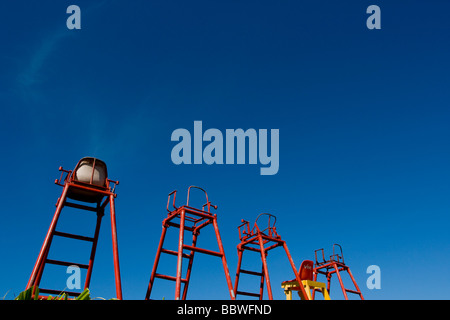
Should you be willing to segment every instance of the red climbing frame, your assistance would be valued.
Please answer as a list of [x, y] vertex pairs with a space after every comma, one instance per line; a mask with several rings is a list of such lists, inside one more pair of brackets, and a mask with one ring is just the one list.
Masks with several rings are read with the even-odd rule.
[[[318, 274], [325, 275], [327, 280], [327, 289], [330, 294], [330, 290], [331, 278], [333, 274], [336, 274], [345, 299], [348, 300], [348, 296], [347, 293], [351, 293], [356, 294], [363, 300], [364, 300], [363, 296], [351, 272], [349, 267], [345, 264], [343, 255], [342, 248], [339, 244], [333, 244], [333, 253], [328, 260], [325, 259], [324, 248], [315, 250], [315, 261], [316, 259], [314, 270], [314, 281], [317, 281]], [[355, 290], [345, 288], [343, 281], [342, 282], [341, 272], [347, 272], [349, 275], [354, 286], [355, 286]], [[322, 260], [319, 262], [317, 252], [322, 252]], [[313, 290], [313, 300], [314, 298], [315, 290]], [[338, 253], [336, 247], [340, 248]]]
[[[269, 299], [272, 300], [273, 298], [266, 258], [269, 251], [280, 246], [284, 248], [289, 261], [298, 283], [302, 283], [286, 244], [277, 233], [275, 228], [276, 218], [273, 214], [261, 213], [256, 219], [252, 230], [248, 221], [242, 220], [243, 223], [238, 227], [239, 233], [240, 243], [237, 247], [238, 253], [238, 263], [235, 282], [234, 291], [235, 296], [240, 295], [250, 296], [259, 298], [261, 301], [263, 298], [263, 292], [264, 282], [266, 283]], [[260, 253], [262, 262], [262, 271], [260, 272], [241, 269], [243, 254], [246, 250], [254, 251]], [[261, 278], [259, 293], [246, 292], [238, 290], [239, 280], [241, 273], [258, 276]], [[258, 226], [258, 219], [262, 216], [268, 216], [268, 224], [266, 228], [262, 229]], [[308, 297], [302, 285], [300, 287], [300, 295], [307, 301]]]
[[[163, 228], [154, 263], [145, 299], [150, 299], [151, 294], [153, 287], [155, 278], [173, 281], [175, 281], [175, 300], [186, 299], [192, 268], [194, 256], [196, 252], [219, 257], [221, 258], [231, 299], [234, 300], [235, 298], [228, 268], [217, 222], [217, 215], [210, 212], [211, 207], [217, 210], [217, 206], [212, 205], [205, 190], [199, 187], [193, 186], [188, 187], [187, 204], [180, 207], [175, 207], [176, 195], [176, 190], [172, 192], [168, 195], [167, 209], [168, 213], [167, 217], [162, 221]], [[214, 228], [219, 250], [218, 252], [196, 247], [197, 240], [200, 230], [211, 224]], [[157, 273], [157, 269], [160, 257], [162, 253], [173, 255], [177, 256], [177, 269], [176, 276], [173, 276]], [[167, 230], [170, 227], [180, 228], [179, 239], [177, 251], [167, 249], [163, 247], [164, 242]], [[191, 188], [202, 190], [206, 197], [206, 202], [201, 209], [196, 208], [189, 206], [189, 200]], [[192, 245], [188, 245], [184, 243], [184, 230], [192, 232]], [[182, 262], [183, 258], [188, 258], [188, 265], [185, 278], [182, 278]], [[170, 200], [173, 194], [173, 201], [172, 205], [174, 210], [169, 210]], [[185, 284], [181, 295], [181, 284]], [[189, 253], [184, 253], [184, 249], [190, 251]]]
[[[87, 157], [80, 160], [73, 171], [64, 169], [60, 166], [61, 175], [59, 179], [55, 180], [56, 184], [63, 187], [62, 195], [58, 200], [56, 206], [56, 210], [28, 282], [26, 288], [39, 287], [42, 277], [45, 265], [50, 264], [65, 266], [75, 265], [81, 268], [87, 269], [87, 273], [84, 288], [88, 288], [90, 283], [97, 245], [101, 221], [106, 207], [109, 203], [111, 219], [115, 279], [117, 299], [122, 299], [122, 294], [119, 261], [114, 199], [116, 198], [115, 187], [119, 182], [108, 179], [106, 165], [103, 161], [91, 157]], [[56, 230], [57, 223], [63, 208], [66, 206], [88, 211], [95, 212], [97, 216], [95, 231], [93, 237], [89, 237], [61, 232]], [[92, 242], [89, 264], [84, 264], [48, 259], [50, 248], [54, 236], [69, 238], [88, 242]], [[82, 182], [77, 176], [77, 170], [83, 167], [84, 173], [88, 167], [87, 172], [88, 180]], [[39, 293], [50, 294], [60, 294], [61, 290], [39, 288]], [[69, 296], [76, 296], [81, 293], [64, 291]], [[99, 178], [99, 171], [104, 172], [104, 176]], [[69, 202], [68, 199], [72, 199], [79, 202]], [[94, 179], [100, 179], [100, 182], [94, 181]], [[93, 170], [91, 174], [89, 170]]]

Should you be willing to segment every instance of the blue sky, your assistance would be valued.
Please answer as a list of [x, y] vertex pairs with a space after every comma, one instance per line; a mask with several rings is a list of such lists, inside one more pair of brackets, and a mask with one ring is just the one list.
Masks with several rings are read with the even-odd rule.
[[[180, 201], [185, 198], [188, 185], [204, 186], [212, 202], [218, 205], [219, 226], [233, 283], [237, 264], [238, 225], [242, 219], [253, 221], [261, 211], [277, 215], [277, 230], [286, 242], [298, 268], [303, 259], [314, 259], [314, 249], [324, 248], [329, 253], [334, 242], [342, 245], [345, 257], [366, 299], [448, 299], [449, 276], [442, 267], [450, 264], [448, 228], [449, 192], [450, 82], [449, 3], [445, 1], [322, 1], [133, 1], [133, 5], [123, 1], [17, 1], [0, 3], [0, 71], [0, 136], [2, 169], [0, 243], [0, 295], [12, 298], [25, 288], [62, 189], [52, 183], [59, 175], [58, 166], [71, 170], [79, 159], [88, 155], [105, 160], [111, 178], [120, 181], [116, 206], [123, 293], [125, 299], [144, 299], [161, 231], [168, 193], [178, 189]], [[171, 160], [171, 132], [180, 127], [192, 131], [195, 120], [201, 120], [205, 129], [280, 129], [280, 171], [274, 176], [259, 175], [260, 165], [174, 165]], [[196, 256], [188, 299], [229, 299], [225, 279], [218, 257]], [[110, 219], [105, 215], [91, 285], [92, 296], [115, 297], [112, 261]], [[274, 298], [285, 299], [280, 283], [293, 277], [287, 258], [281, 248], [269, 253], [268, 260]], [[63, 211], [59, 230], [92, 235], [95, 218]], [[83, 245], [70, 240], [53, 244], [51, 255], [87, 264], [89, 255]], [[73, 3], [81, 7], [81, 30], [68, 30], [66, 8]], [[368, 30], [366, 8], [373, 3], [381, 7], [381, 30]], [[64, 290], [66, 277], [64, 266], [44, 274], [44, 282]], [[152, 299], [173, 299], [172, 282], [156, 281]], [[381, 268], [381, 290], [368, 290], [366, 283], [370, 264]], [[215, 248], [213, 234], [206, 231], [199, 238], [199, 246]], [[162, 261], [161, 272], [175, 272], [175, 260]], [[331, 297], [341, 299], [339, 289], [334, 281]], [[259, 270], [259, 260], [249, 260]], [[439, 284], [430, 289], [427, 280]]]

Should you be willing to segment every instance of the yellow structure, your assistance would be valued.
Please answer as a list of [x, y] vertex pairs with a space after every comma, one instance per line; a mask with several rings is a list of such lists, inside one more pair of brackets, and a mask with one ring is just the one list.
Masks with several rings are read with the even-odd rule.
[[[302, 284], [305, 289], [306, 293], [310, 301], [311, 299], [312, 301], [311, 290], [316, 290], [321, 291], [324, 297], [324, 300], [330, 300], [330, 297], [326, 287], [325, 283], [318, 282], [310, 280], [301, 280]], [[301, 291], [299, 291], [299, 283], [295, 280], [290, 281], [284, 281], [281, 286], [284, 290], [286, 296], [286, 300], [292, 300], [292, 291], [297, 291], [301, 299], [304, 300], [306, 299], [301, 295]]]

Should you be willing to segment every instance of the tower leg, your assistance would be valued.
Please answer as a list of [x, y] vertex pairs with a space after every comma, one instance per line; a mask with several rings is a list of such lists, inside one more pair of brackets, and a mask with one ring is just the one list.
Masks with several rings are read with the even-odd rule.
[[297, 281], [300, 289], [299, 292], [301, 294], [301, 298], [304, 300], [309, 300], [308, 296], [303, 286], [299, 275], [296, 268], [289, 251], [287, 246], [285, 242], [283, 242], [283, 247], [286, 253]]
[[[192, 267], [194, 256], [195, 251], [191, 251], [190, 253], [187, 271], [186, 276], [186, 282], [184, 286], [182, 298], [184, 300], [186, 300], [189, 281], [191, 274]], [[193, 233], [193, 237], [192, 246], [195, 247], [196, 245], [198, 233], [199, 232], [195, 231]]]
[[217, 222], [216, 217], [214, 217], [213, 222], [213, 224], [218, 244], [219, 248], [219, 252], [221, 253], [221, 257], [224, 270], [231, 300], [235, 300], [235, 295], [233, 290], [233, 286], [232, 284], [228, 266], [227, 263], [223, 246], [219, 231]]
[[335, 264], [333, 264], [334, 269], [335, 267], [336, 274], [337, 276], [342, 290], [345, 300], [348, 300], [348, 297], [346, 292], [345, 289], [340, 273], [338, 269], [338, 266]]
[[181, 210], [179, 238], [178, 249], [177, 269], [176, 276], [175, 301], [176, 300], [180, 300], [181, 285], [182, 265], [182, 261], [184, 236], [185, 216], [185, 209]]
[[261, 257], [263, 265], [264, 275], [265, 277], [269, 300], [273, 300], [272, 290], [271, 287], [268, 269], [267, 265], [266, 254], [264, 247], [263, 241], [261, 235], [258, 236], [259, 246], [260, 244]]
[[[260, 293], [259, 300], [263, 300], [263, 296], [264, 282], [264, 266], [263, 264], [261, 268], [261, 272], [262, 276], [261, 274], [260, 285]], [[266, 256], [267, 258], [267, 254], [266, 252]]]
[[154, 280], [156, 272], [160, 257], [162, 248], [167, 230], [168, 227], [163, 222], [163, 227], [161, 236], [156, 255], [152, 270], [152, 271], [148, 287], [146, 295], [145, 300], [148, 300], [150, 297]]
[[329, 274], [328, 271], [326, 275], [327, 281], [327, 290], [330, 295], [331, 285], [331, 274]]
[[237, 249], [238, 253], [238, 261], [236, 275], [234, 286], [234, 296], [236, 297], [238, 285], [239, 284], [240, 272], [242, 260], [244, 250], [242, 249], [241, 248], [239, 244]]
[[111, 217], [112, 237], [113, 249], [114, 263], [115, 277], [116, 291], [117, 299], [122, 300], [122, 291], [121, 287], [120, 268], [119, 264], [118, 243], [117, 236], [116, 219], [115, 214], [114, 195], [110, 195], [110, 199], [109, 201]]
[[61, 211], [64, 206], [67, 195], [68, 185], [65, 185], [61, 196], [58, 202], [56, 210], [45, 238], [39, 254], [36, 262], [26, 287], [27, 290], [34, 285], [38, 286], [42, 275], [45, 262], [47, 258], [50, 246], [53, 236]]
[[99, 208], [97, 212], [97, 219], [96, 226], [94, 234], [94, 240], [92, 246], [89, 263], [89, 268], [88, 266], [84, 289], [89, 288], [92, 272], [95, 257], [98, 240], [101, 222], [102, 218], [104, 214], [104, 210], [100, 208]]
[[359, 292], [359, 295], [362, 300], [364, 300], [363, 296], [353, 276], [350, 270], [350, 268], [347, 268], [346, 270], [349, 274], [352, 281], [355, 287], [357, 292]]

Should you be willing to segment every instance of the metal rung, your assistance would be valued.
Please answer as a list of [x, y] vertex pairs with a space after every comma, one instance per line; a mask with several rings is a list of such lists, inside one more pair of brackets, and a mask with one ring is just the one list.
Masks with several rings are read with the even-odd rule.
[[63, 293], [67, 294], [69, 296], [78, 296], [82, 293], [80, 292], [73, 292], [57, 290], [47, 289], [43, 289], [39, 288], [39, 293], [52, 294], [57, 295], [57, 296], [62, 294]]
[[70, 207], [76, 208], [79, 209], [86, 210], [94, 212], [97, 212], [98, 210], [97, 208], [84, 205], [68, 202], [66, 201], [64, 205]]
[[354, 293], [355, 294], [359, 294], [360, 296], [361, 293], [357, 291], [348, 289], [345, 289], [346, 292]]
[[[157, 274], [156, 272], [155, 277], [167, 280], [176, 281], [176, 277], [160, 274]], [[185, 279], [181, 279], [182, 284], [183, 283], [185, 283], [188, 281]]]
[[236, 291], [236, 296], [237, 294], [251, 296], [256, 297], [260, 297], [260, 294], [245, 292], [240, 291]]
[[197, 216], [203, 218], [208, 219], [212, 219], [213, 217], [213, 215], [211, 213], [204, 211], [198, 209], [193, 207], [187, 206], [183, 206], [182, 208], [186, 209], [186, 213], [185, 216], [188, 216], [189, 214]]
[[54, 235], [64, 237], [69, 238], [86, 241], [94, 242], [94, 238], [90, 237], [83, 236], [66, 233], [57, 231], [56, 232], [55, 230]]
[[261, 251], [260, 247], [256, 248], [247, 246], [242, 246], [243, 251], [244, 250], [248, 250], [256, 252], [261, 252]]
[[188, 245], [183, 245], [183, 249], [187, 249], [193, 251], [199, 252], [201, 253], [208, 254], [221, 257], [223, 256], [222, 253], [200, 248]]
[[241, 268], [240, 273], [250, 274], [251, 275], [262, 276], [265, 275], [261, 272], [256, 272], [242, 269]]
[[185, 219], [191, 222], [195, 222], [200, 219], [192, 217], [191, 216], [185, 215]]
[[[175, 251], [162, 248], [161, 251], [163, 253], [165, 253], [173, 255], [178, 256], [178, 252]], [[182, 257], [185, 258], [189, 258], [192, 257], [188, 254], [182, 253]]]
[[89, 267], [89, 265], [83, 264], [79, 264], [70, 262], [60, 261], [56, 260], [46, 259], [46, 261], [44, 262], [57, 265], [67, 266], [71, 266], [74, 265], [79, 267], [80, 268], [88, 269]]
[[[176, 227], [176, 228], [180, 228], [180, 224], [171, 222], [170, 222], [165, 223], [169, 226]], [[194, 228], [186, 226], [184, 226], [184, 229], [192, 232], [194, 231]]]

